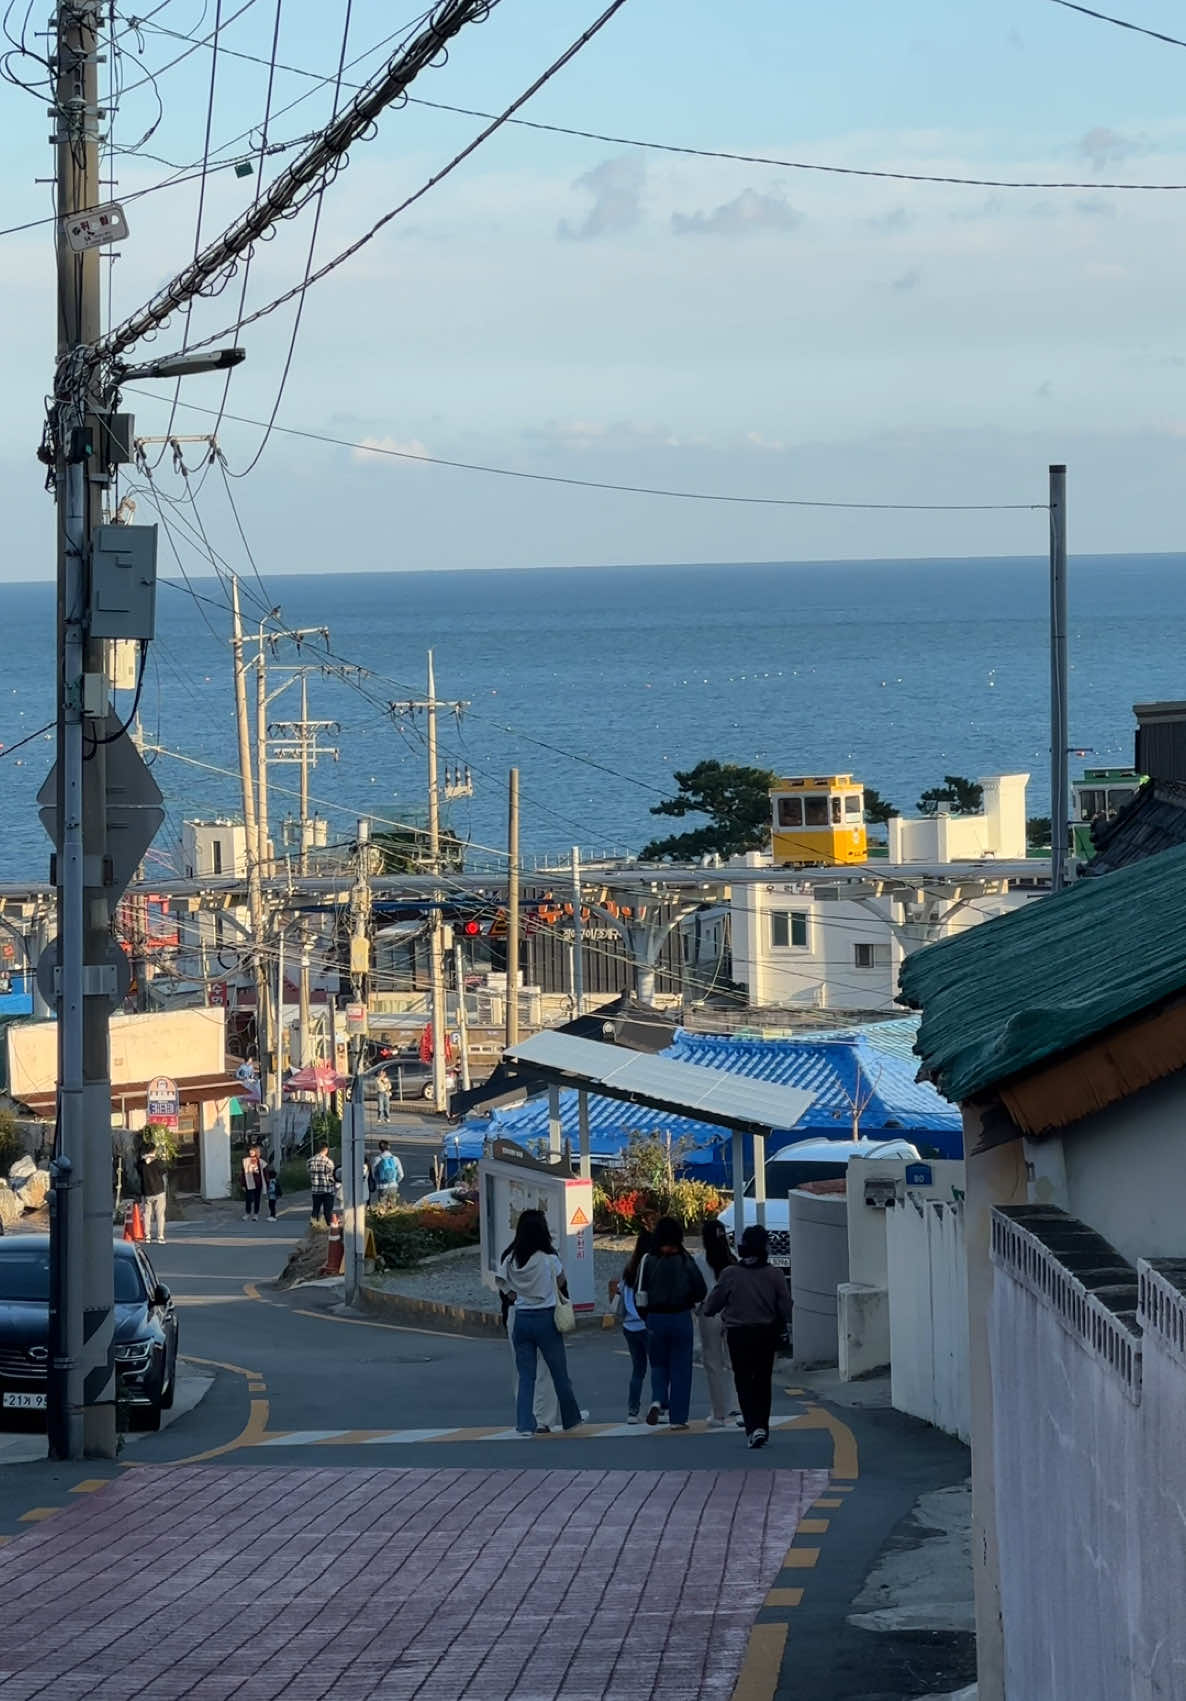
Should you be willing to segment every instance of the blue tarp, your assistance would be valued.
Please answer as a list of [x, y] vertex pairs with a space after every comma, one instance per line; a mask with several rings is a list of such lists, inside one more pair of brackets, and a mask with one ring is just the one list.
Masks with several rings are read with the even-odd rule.
[[[896, 1138], [912, 1141], [926, 1156], [963, 1157], [961, 1115], [928, 1084], [914, 1080], [917, 1061], [909, 1053], [917, 1023], [912, 1019], [799, 1040], [743, 1039], [678, 1032], [663, 1056], [814, 1093], [813, 1101], [793, 1129], [777, 1131], [769, 1143], [769, 1152], [794, 1141], [820, 1137], [851, 1138], [854, 1098], [862, 1105], [858, 1130], [863, 1138]], [[596, 1164], [614, 1160], [632, 1135], [669, 1134], [673, 1142], [692, 1141], [682, 1166], [687, 1173], [720, 1183], [727, 1179], [729, 1135], [711, 1124], [589, 1094], [590, 1147]], [[445, 1138], [445, 1157], [451, 1167], [478, 1159], [488, 1138], [504, 1138], [526, 1145], [547, 1139], [547, 1095], [466, 1123]], [[575, 1150], [578, 1143], [577, 1091], [565, 1088], [560, 1095], [563, 1134]]]

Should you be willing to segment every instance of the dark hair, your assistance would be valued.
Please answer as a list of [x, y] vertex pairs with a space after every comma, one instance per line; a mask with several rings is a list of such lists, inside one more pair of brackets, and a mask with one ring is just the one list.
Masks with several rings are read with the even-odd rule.
[[721, 1223], [713, 1218], [702, 1224], [701, 1236], [706, 1260], [715, 1277], [719, 1277], [724, 1269], [738, 1262], [729, 1244], [727, 1232]]
[[538, 1209], [525, 1209], [519, 1216], [511, 1249], [516, 1267], [522, 1268], [535, 1253], [554, 1254], [554, 1249], [545, 1213]]
[[637, 1279], [643, 1259], [654, 1250], [654, 1236], [650, 1231], [644, 1228], [638, 1235], [630, 1258], [622, 1273], [622, 1283], [634, 1290], [637, 1286]]
[[683, 1250], [684, 1234], [682, 1225], [671, 1216], [664, 1216], [658, 1221], [653, 1232], [655, 1248], [660, 1251], [665, 1247]]
[[389, 1142], [386, 1140], [379, 1140], [379, 1152], [387, 1152], [389, 1148]]
[[739, 1249], [743, 1262], [764, 1265], [768, 1262], [768, 1234], [766, 1228], [759, 1224], [752, 1224], [745, 1229], [742, 1236]]

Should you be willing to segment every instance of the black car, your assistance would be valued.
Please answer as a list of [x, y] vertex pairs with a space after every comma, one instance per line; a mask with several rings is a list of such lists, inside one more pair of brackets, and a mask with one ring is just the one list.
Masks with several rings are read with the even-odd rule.
[[[158, 1279], [140, 1244], [114, 1241], [115, 1357], [120, 1399], [128, 1404], [135, 1427], [158, 1430], [162, 1413], [173, 1405], [178, 1351], [178, 1322], [171, 1293]], [[0, 1238], [0, 1419], [10, 1421], [46, 1412], [50, 1255], [48, 1235], [21, 1235]]]

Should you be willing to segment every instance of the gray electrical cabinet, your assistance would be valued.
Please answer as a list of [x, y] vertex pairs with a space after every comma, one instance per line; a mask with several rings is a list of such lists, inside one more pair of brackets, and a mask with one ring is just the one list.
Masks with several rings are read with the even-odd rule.
[[157, 547], [157, 527], [153, 525], [102, 526], [95, 529], [92, 540], [90, 612], [90, 635], [95, 638], [150, 641], [155, 633], [155, 602]]

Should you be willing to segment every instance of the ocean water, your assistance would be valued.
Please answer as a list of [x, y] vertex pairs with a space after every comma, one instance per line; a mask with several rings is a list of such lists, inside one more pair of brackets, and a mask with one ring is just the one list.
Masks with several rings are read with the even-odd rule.
[[[910, 813], [920, 792], [949, 773], [1030, 772], [1029, 812], [1048, 812], [1049, 730], [1046, 562], [1019, 558], [269, 577], [265, 587], [243, 581], [247, 628], [276, 603], [290, 626], [329, 625], [334, 655], [371, 671], [353, 684], [315, 674], [309, 681], [310, 716], [339, 722], [337, 761], [323, 759], [310, 786], [333, 840], [349, 837], [358, 814], [396, 821], [423, 818], [423, 719], [391, 716], [388, 703], [424, 693], [424, 651], [435, 648], [438, 695], [470, 702], [460, 722], [441, 722], [441, 761], [471, 766], [475, 796], [450, 805], [451, 826], [477, 848], [505, 846], [507, 768], [520, 767], [524, 854], [637, 847], [682, 823], [653, 819], [648, 808], [673, 789], [672, 772], [710, 757], [796, 772], [849, 771]], [[1070, 562], [1071, 742], [1100, 764], [1132, 761], [1134, 701], [1186, 697], [1186, 556], [1088, 557]], [[228, 609], [217, 581], [193, 580], [200, 602], [176, 581], [163, 582], [140, 710], [147, 740], [167, 752], [151, 758], [169, 810], [153, 855], [175, 868], [181, 819], [238, 808]], [[8, 746], [53, 716], [53, 593], [50, 585], [0, 585], [0, 624], [8, 654], [0, 697], [0, 739]], [[41, 738], [0, 761], [0, 879], [45, 878], [48, 848], [33, 802], [54, 753]], [[295, 806], [296, 768], [272, 768], [271, 825]], [[274, 720], [300, 713], [295, 686], [271, 706]], [[317, 659], [311, 647], [277, 654], [276, 662]]]

